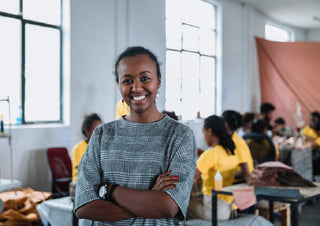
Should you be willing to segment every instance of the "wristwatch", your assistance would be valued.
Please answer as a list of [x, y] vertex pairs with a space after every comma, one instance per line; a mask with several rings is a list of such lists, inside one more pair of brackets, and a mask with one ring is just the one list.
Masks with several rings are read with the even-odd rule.
[[102, 185], [99, 190], [99, 196], [100, 198], [108, 201], [115, 202], [115, 201], [112, 196], [112, 194], [116, 187], [120, 185], [116, 184], [104, 184], [106, 185]]
[[104, 184], [106, 185], [102, 185], [99, 190], [99, 196], [100, 198], [105, 200], [106, 198], [108, 184]]

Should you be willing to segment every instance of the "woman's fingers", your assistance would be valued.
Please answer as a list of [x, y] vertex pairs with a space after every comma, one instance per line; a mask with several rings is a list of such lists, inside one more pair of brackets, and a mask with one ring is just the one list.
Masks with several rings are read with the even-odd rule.
[[167, 190], [173, 187], [175, 183], [179, 181], [177, 175], [174, 175], [170, 176], [171, 171], [169, 171], [159, 175], [154, 186], [153, 186], [152, 190]]

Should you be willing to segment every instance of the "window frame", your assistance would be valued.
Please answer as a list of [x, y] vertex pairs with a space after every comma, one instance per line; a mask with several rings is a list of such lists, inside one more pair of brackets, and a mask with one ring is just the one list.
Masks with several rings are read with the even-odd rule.
[[[293, 29], [287, 27], [270, 21], [266, 21], [265, 23], [264, 30], [264, 37], [266, 38], [266, 26], [268, 25], [279, 29], [284, 31], [288, 33], [288, 37], [289, 37], [287, 41], [280, 41], [283, 42], [294, 42], [295, 40], [295, 33]], [[277, 40], [269, 40], [271, 41], [279, 41]], [[270, 39], [267, 39], [268, 40]]]
[[[219, 39], [220, 41], [219, 33], [220, 27], [219, 23], [220, 19], [219, 16], [220, 12], [219, 5], [217, 2], [210, 0], [198, 0], [209, 4], [213, 6], [215, 21], [215, 25], [212, 31], [214, 33], [215, 39], [215, 53], [212, 55], [201, 53], [200, 50], [196, 51], [185, 49], [184, 50], [183, 39], [183, 31], [181, 31], [181, 47], [180, 49], [168, 48], [166, 44], [166, 56], [168, 51], [176, 52], [181, 54], [180, 56], [182, 57], [183, 52], [191, 53], [196, 54], [198, 55], [199, 59], [202, 57], [208, 57], [213, 59], [215, 63], [214, 68], [214, 102], [214, 106], [212, 114], [217, 114], [221, 107], [217, 106], [220, 104], [220, 97], [219, 92], [221, 84], [217, 84], [221, 79], [219, 78], [220, 64], [220, 60], [219, 56], [220, 54]], [[186, 25], [193, 27], [197, 27], [197, 26], [185, 22], [181, 22], [181, 26]], [[184, 121], [189, 120], [191, 119], [183, 119], [183, 115], [178, 115], [178, 117]], [[180, 88], [179, 86], [180, 94], [181, 94], [182, 87], [182, 83], [180, 83]], [[167, 103], [167, 100], [165, 97], [165, 107]], [[182, 75], [180, 72], [180, 80], [182, 79]], [[167, 15], [165, 18], [167, 24]], [[179, 99], [183, 99], [182, 95]], [[194, 119], [198, 116], [196, 115], [195, 114]], [[173, 109], [166, 109], [169, 110], [175, 110]], [[166, 38], [167, 40], [167, 36], [166, 34]]]
[[[22, 111], [21, 116], [22, 118], [21, 125], [41, 124], [62, 123], [64, 122], [63, 114], [64, 108], [63, 102], [64, 96], [63, 89], [64, 91], [63, 84], [63, 70], [64, 64], [63, 66], [64, 58], [63, 60], [64, 45], [64, 41], [63, 36], [64, 38], [63, 25], [63, 12], [64, 5], [63, 7], [64, 0], [60, 0], [60, 24], [58, 25], [49, 24], [44, 22], [35, 21], [35, 20], [24, 19], [23, 14], [23, 0], [19, 0], [19, 10], [18, 14], [9, 13], [0, 11], [0, 16], [3, 17], [11, 18], [19, 20], [21, 24], [21, 85], [21, 105]], [[59, 108], [60, 113], [59, 116], [59, 120], [45, 121], [41, 121], [39, 120], [35, 121], [31, 121], [25, 122], [25, 93], [26, 89], [25, 70], [26, 55], [25, 50], [26, 42], [25, 44], [26, 34], [25, 32], [27, 24], [43, 27], [56, 29], [59, 33], [60, 42], [59, 61], [60, 65], [59, 70], [59, 88], [60, 86], [59, 95]], [[11, 124], [13, 122], [8, 122]]]

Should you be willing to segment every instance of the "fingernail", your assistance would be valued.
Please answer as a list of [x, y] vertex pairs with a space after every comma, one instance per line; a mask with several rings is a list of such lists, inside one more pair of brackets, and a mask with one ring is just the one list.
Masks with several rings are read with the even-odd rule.
[[174, 187], [174, 184], [171, 184], [171, 187]]
[[173, 180], [176, 182], [179, 182], [179, 180], [177, 179]]
[[167, 171], [171, 173], [172, 171], [173, 170], [169, 170]]
[[177, 175], [172, 176], [176, 179], [177, 177], [178, 179], [178, 175]]

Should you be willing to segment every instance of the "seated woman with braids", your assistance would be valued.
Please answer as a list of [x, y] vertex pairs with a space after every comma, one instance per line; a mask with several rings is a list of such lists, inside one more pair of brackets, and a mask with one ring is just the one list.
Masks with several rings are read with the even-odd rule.
[[[203, 194], [203, 200], [195, 199], [190, 200], [187, 216], [190, 219], [198, 219], [211, 220], [212, 201], [211, 196], [212, 190], [215, 189], [215, 181], [214, 177], [219, 169], [223, 179], [223, 186], [229, 186], [233, 184], [238, 163], [238, 157], [234, 154], [235, 146], [230, 135], [227, 133], [224, 120], [216, 115], [205, 118], [203, 130], [204, 137], [209, 148], [204, 152], [201, 155], [197, 161], [197, 167], [195, 175], [195, 180], [199, 180], [201, 175], [203, 186], [202, 190]], [[230, 205], [233, 200], [233, 196], [218, 195], [217, 206], [218, 204], [218, 210], [217, 214], [218, 220], [225, 220], [230, 218], [231, 210]]]

